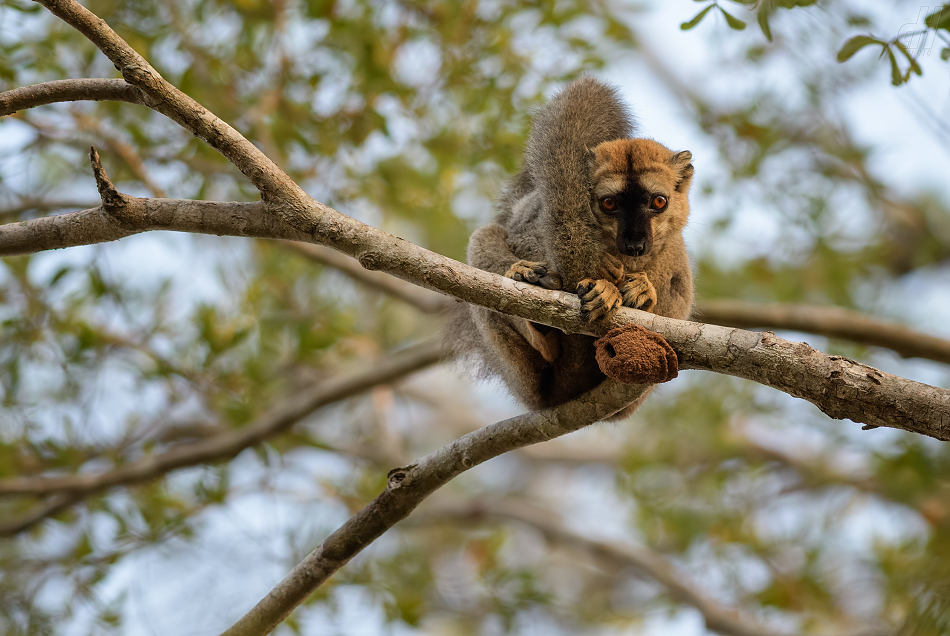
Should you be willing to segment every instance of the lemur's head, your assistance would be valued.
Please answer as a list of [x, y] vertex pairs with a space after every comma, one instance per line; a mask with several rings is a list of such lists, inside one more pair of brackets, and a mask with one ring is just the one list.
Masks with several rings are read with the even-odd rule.
[[661, 144], [649, 139], [623, 139], [601, 143], [591, 151], [593, 184], [592, 208], [608, 239], [615, 239], [617, 248], [621, 254], [636, 257], [649, 254], [656, 244], [660, 248], [668, 237], [680, 232], [686, 224], [689, 212], [688, 193], [694, 169], [691, 163], [691, 153], [687, 151], [674, 153]]

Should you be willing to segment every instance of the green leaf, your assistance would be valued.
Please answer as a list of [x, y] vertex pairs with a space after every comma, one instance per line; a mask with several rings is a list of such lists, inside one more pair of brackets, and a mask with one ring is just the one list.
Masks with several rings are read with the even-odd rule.
[[72, 267], [67, 265], [62, 267], [58, 270], [56, 272], [50, 280], [48, 284], [49, 287], [54, 287], [61, 279], [72, 271]]
[[945, 29], [950, 30], [950, 5], [944, 5], [940, 11], [936, 11], [925, 18], [925, 25], [931, 28], [938, 29]]
[[886, 50], [887, 54], [890, 61], [892, 78], [892, 85], [897, 86], [901, 85], [903, 81], [899, 66], [891, 48], [887, 45]]
[[764, 2], [757, 12], [757, 21], [764, 35], [770, 43], [773, 39], [769, 23], [769, 12], [768, 5]]
[[904, 55], [907, 59], [909, 63], [908, 78], [911, 71], [920, 76], [922, 75], [922, 70], [915, 58], [901, 41], [895, 39], [894, 44]]
[[744, 30], [746, 27], [746, 23], [743, 21], [730, 14], [721, 7], [718, 7], [723, 15], [724, 16], [729, 27], [735, 30]]
[[941, 51], [940, 56], [942, 60], [947, 61], [950, 57], [950, 48], [943, 48]]
[[851, 58], [857, 51], [866, 46], [874, 44], [878, 44], [886, 47], [885, 43], [875, 38], [868, 36], [855, 36], [848, 40], [837, 54], [837, 62], [844, 62]]
[[692, 19], [688, 22], [685, 22], [680, 25], [681, 30], [689, 30], [695, 27], [715, 5], [709, 5], [701, 11]]

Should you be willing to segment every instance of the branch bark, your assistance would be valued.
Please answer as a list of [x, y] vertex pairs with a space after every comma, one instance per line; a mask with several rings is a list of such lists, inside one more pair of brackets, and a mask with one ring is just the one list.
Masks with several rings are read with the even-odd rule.
[[493, 503], [480, 502], [463, 507], [427, 510], [414, 519], [420, 523], [444, 521], [469, 524], [483, 520], [514, 522], [528, 526], [538, 531], [549, 541], [571, 549], [583, 550], [612, 566], [620, 565], [635, 569], [662, 586], [674, 600], [693, 607], [702, 615], [707, 629], [726, 636], [777, 636], [778, 632], [771, 630], [747, 617], [740, 617], [738, 610], [724, 606], [707, 596], [694, 584], [678, 573], [676, 566], [659, 553], [642, 546], [624, 545], [593, 540], [569, 529], [550, 515], [530, 506], [505, 502]]
[[173, 199], [148, 199], [124, 196], [125, 204], [118, 209], [101, 206], [81, 211], [0, 225], [0, 257], [114, 241], [146, 231], [159, 230], [254, 238], [281, 238], [293, 240], [308, 240], [308, 236], [295, 230], [273, 216], [265, 213], [263, 203], [193, 201]]
[[291, 396], [250, 425], [240, 429], [225, 431], [201, 440], [176, 446], [159, 454], [149, 455], [106, 472], [56, 477], [22, 477], [0, 480], [0, 496], [25, 495], [55, 495], [21, 518], [0, 526], [0, 535], [19, 532], [63, 508], [104, 489], [151, 480], [179, 468], [229, 459], [245, 449], [285, 430], [320, 407], [358, 394], [378, 385], [392, 382], [408, 374], [441, 361], [443, 353], [439, 342], [427, 342], [394, 354], [364, 370], [329, 380], [312, 390]]
[[649, 388], [642, 385], [624, 385], [608, 379], [598, 387], [574, 400], [554, 408], [532, 412], [487, 426], [464, 436], [410, 465], [391, 470], [386, 487], [380, 495], [334, 532], [301, 562], [257, 605], [223, 634], [230, 636], [249, 636], [269, 633], [300, 603], [335, 572], [397, 522], [404, 518], [434, 491], [463, 472], [492, 458], [512, 450], [558, 437], [580, 429], [615, 413], [641, 396]]
[[806, 332], [891, 349], [903, 357], [917, 357], [950, 364], [950, 341], [925, 334], [896, 323], [877, 320], [856, 312], [836, 307], [789, 304], [764, 304], [732, 300], [707, 300], [700, 303], [695, 313], [696, 317], [715, 324], [744, 328], [760, 327]]
[[[733, 300], [702, 300], [694, 311], [693, 318], [702, 318], [704, 322], [730, 327], [780, 329], [805, 332], [893, 350], [904, 358], [917, 357], [950, 364], [950, 341], [917, 331], [901, 324], [878, 320], [860, 313], [836, 307], [796, 304], [767, 304]], [[411, 283], [363, 269], [355, 260], [328, 248], [308, 243], [288, 242], [288, 246], [314, 261], [335, 268], [357, 281], [381, 292], [402, 300], [427, 313], [434, 313], [444, 310], [449, 303], [448, 299], [421, 289]]]
[[58, 80], [14, 89], [0, 93], [0, 116], [10, 115], [17, 111], [54, 103], [77, 101], [117, 101], [135, 104], [148, 104], [145, 95], [137, 88], [121, 79], [102, 79], [90, 78]]

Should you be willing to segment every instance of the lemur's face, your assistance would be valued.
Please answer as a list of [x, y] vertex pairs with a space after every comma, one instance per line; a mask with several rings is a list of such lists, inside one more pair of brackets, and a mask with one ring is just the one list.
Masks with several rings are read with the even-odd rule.
[[691, 154], [687, 151], [674, 153], [659, 143], [646, 139], [624, 139], [602, 143], [592, 150], [593, 197], [592, 208], [602, 227], [606, 238], [615, 241], [620, 254], [636, 257], [648, 255], [656, 244], [662, 245], [668, 237], [681, 231], [685, 225], [689, 214], [688, 193], [692, 175]]

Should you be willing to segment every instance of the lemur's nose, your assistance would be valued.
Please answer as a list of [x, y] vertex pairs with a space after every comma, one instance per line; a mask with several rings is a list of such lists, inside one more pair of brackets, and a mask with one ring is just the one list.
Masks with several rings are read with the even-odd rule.
[[644, 254], [646, 246], [646, 240], [640, 240], [638, 241], [626, 241], [625, 244], [626, 249], [626, 253], [631, 256], [640, 256]]

